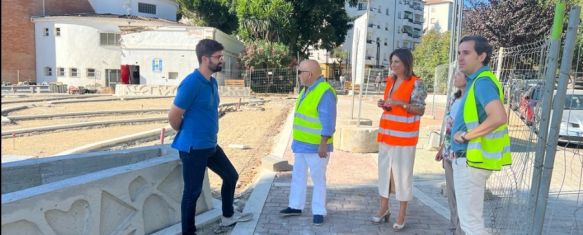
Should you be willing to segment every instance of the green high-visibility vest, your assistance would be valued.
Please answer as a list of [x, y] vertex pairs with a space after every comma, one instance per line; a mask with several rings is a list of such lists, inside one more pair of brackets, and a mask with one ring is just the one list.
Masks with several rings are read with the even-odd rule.
[[[300, 100], [307, 88], [302, 89], [295, 104], [295, 112], [293, 126], [293, 138], [298, 141], [311, 144], [320, 144], [321, 138], [322, 125], [319, 118], [317, 107], [322, 97], [326, 91], [331, 90], [336, 97], [336, 91], [326, 82], [322, 81], [312, 90], [307, 94], [300, 104]], [[328, 144], [333, 144], [333, 139], [331, 136], [327, 141]]]
[[[505, 165], [509, 165], [512, 163], [510, 147], [510, 141], [507, 124], [503, 124], [492, 132], [481, 137], [470, 140], [466, 152], [467, 164], [472, 167], [490, 170], [500, 170]], [[469, 132], [480, 124], [478, 114], [474, 90], [475, 83], [480, 79], [489, 79], [497, 86], [501, 102], [504, 103], [504, 99], [501, 85], [493, 73], [490, 70], [481, 72], [473, 82], [468, 92], [464, 106], [463, 115], [465, 124]]]

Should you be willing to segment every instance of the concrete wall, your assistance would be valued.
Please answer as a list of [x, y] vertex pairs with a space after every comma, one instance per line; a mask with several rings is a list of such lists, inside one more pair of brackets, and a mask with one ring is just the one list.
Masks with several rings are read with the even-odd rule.
[[[115, 95], [118, 96], [175, 96], [177, 89], [177, 85], [133, 85], [117, 84], [115, 90]], [[235, 87], [219, 86], [219, 92], [220, 96], [240, 97], [249, 96], [251, 91], [249, 87]]]
[[[153, 17], [170, 20], [171, 21], [176, 21], [176, 16], [178, 5], [175, 0], [89, 0], [95, 11], [97, 13], [103, 14], [108, 13], [122, 15], [132, 15], [148, 17]], [[151, 14], [141, 13], [138, 10], [138, 3], [144, 3], [156, 5], [156, 15]]]
[[[39, 185], [17, 191], [2, 194], [2, 234], [147, 234], [161, 230], [180, 222], [180, 204], [183, 185], [182, 180], [181, 165], [176, 152], [167, 146], [149, 147], [131, 150], [64, 156], [54, 158], [34, 159], [10, 163], [2, 164], [3, 188], [6, 180], [4, 171], [10, 171], [21, 177], [35, 167], [46, 166], [36, 175], [41, 177], [33, 185]], [[205, 177], [203, 192], [197, 203], [197, 214], [210, 210], [212, 206], [210, 188], [207, 177]], [[42, 182], [43, 177], [52, 182]], [[121, 159], [117, 163], [115, 159]]]
[[[65, 20], [57, 21], [48, 20], [44, 21], [39, 20], [35, 25], [37, 61], [36, 65], [37, 73], [37, 83], [61, 82], [65, 84], [76, 86], [84, 86], [98, 84], [105, 87], [105, 73], [106, 69], [120, 69], [120, 63], [121, 53], [120, 46], [100, 46], [100, 33], [120, 33], [118, 26], [114, 24], [97, 21], [82, 21], [74, 22], [71, 18], [69, 22]], [[95, 69], [95, 76], [88, 76], [87, 69]], [[49, 77], [45, 71], [47, 67], [52, 69], [52, 73]], [[64, 68], [64, 75], [58, 75], [58, 68]], [[75, 77], [71, 72], [72, 67], [77, 69], [77, 74]], [[57, 28], [60, 29], [60, 37], [55, 34]], [[45, 36], [45, 29], [49, 30], [49, 35]]]
[[93, 10], [87, 0], [52, 0], [36, 1], [8, 0], [2, 0], [1, 19], [1, 31], [4, 32], [1, 36], [1, 78], [2, 82], [8, 82], [12, 84], [16, 84], [18, 80], [23, 81], [35, 81], [36, 77], [35, 57], [34, 24], [30, 21], [31, 16], [43, 16], [43, 1], [45, 4], [45, 15], [50, 15], [82, 13], [93, 13]]
[[[175, 26], [161, 27], [154, 29], [146, 29], [139, 27], [132, 27], [130, 26], [122, 28], [121, 64], [138, 65], [140, 69], [140, 84], [171, 85], [178, 85], [182, 80], [199, 66], [196, 55], [195, 48], [198, 42], [203, 39], [214, 39], [223, 44], [224, 48], [224, 59], [223, 72], [220, 72], [215, 75], [220, 85], [222, 85], [224, 79], [240, 79], [240, 74], [238, 60], [239, 53], [244, 49], [243, 43], [236, 39], [213, 28], [189, 26]], [[161, 69], [154, 68], [154, 61], [161, 61], [162, 65]], [[170, 79], [170, 74], [176, 74], [175, 79]]]

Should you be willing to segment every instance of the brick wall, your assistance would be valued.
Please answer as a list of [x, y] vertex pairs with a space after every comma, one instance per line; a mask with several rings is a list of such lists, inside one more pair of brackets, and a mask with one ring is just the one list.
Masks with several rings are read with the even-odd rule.
[[[43, 0], [1, 0], [1, 78], [2, 82], [16, 83], [18, 71], [20, 76], [20, 81], [36, 81], [35, 65], [34, 25], [30, 20], [32, 16], [42, 16], [43, 12]], [[45, 15], [60, 15], [78, 13], [95, 13], [88, 0], [45, 0]]]

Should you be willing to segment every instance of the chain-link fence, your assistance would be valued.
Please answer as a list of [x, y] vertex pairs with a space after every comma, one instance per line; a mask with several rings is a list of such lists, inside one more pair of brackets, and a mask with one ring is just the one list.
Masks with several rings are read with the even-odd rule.
[[[488, 181], [484, 208], [487, 227], [492, 228], [495, 234], [530, 234], [537, 225], [536, 218], [544, 218], [543, 234], [583, 234], [583, 155], [580, 151], [583, 143], [583, 90], [575, 89], [580, 80], [581, 68], [574, 67], [567, 78], [570, 84], [566, 90], [558, 86], [559, 78], [554, 72], [549, 73], [552, 83], [545, 87], [547, 70], [552, 67], [548, 59], [551, 47], [549, 41], [540, 41], [509, 48], [501, 48], [495, 52], [492, 61], [492, 68], [503, 85], [508, 113], [508, 125], [511, 144], [513, 163], [501, 171], [493, 173]], [[551, 100], [544, 100], [544, 97], [556, 97], [563, 100], [553, 101], [556, 108], [551, 108]], [[549, 192], [545, 194], [541, 189], [545, 186], [545, 180], [550, 180]], [[562, 119], [551, 119], [552, 113], [562, 112]], [[546, 161], [554, 157], [554, 164], [550, 165]], [[558, 140], [553, 139], [553, 131], [558, 134]], [[569, 48], [563, 48], [563, 54], [568, 52]], [[546, 88], [548, 93], [553, 96], [544, 96]], [[550, 123], [547, 128], [542, 122]], [[543, 211], [539, 208], [543, 201]], [[581, 58], [575, 54], [576, 61]], [[558, 129], [550, 129], [558, 125]], [[545, 107], [544, 102], [550, 102]]]

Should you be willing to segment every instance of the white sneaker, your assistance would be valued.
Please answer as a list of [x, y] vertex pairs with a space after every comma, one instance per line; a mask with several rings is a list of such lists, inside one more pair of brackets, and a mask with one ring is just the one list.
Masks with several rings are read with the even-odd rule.
[[251, 213], [241, 213], [237, 211], [235, 211], [232, 217], [226, 217], [222, 216], [220, 226], [230, 226], [238, 222], [244, 222], [253, 219], [253, 214]]

